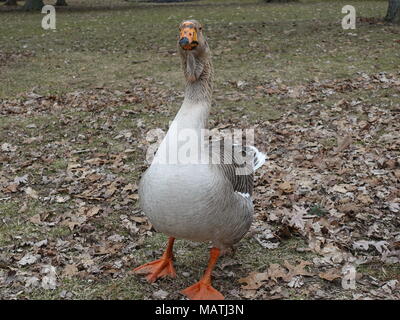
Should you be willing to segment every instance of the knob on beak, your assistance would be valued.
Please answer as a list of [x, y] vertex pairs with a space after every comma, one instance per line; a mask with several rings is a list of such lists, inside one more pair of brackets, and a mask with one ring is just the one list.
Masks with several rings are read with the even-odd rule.
[[179, 40], [179, 44], [182, 48], [188, 45], [189, 45], [189, 39], [186, 37], [184, 37]]

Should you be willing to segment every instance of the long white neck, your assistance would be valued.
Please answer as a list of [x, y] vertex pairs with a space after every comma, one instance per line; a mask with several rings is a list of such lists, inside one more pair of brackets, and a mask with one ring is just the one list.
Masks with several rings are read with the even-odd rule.
[[171, 122], [170, 127], [159, 147], [153, 162], [175, 164], [183, 162], [195, 163], [199, 158], [203, 144], [204, 134], [203, 129], [207, 128], [208, 117], [209, 113], [209, 103], [199, 101], [195, 103], [191, 100], [185, 99], [179, 111], [173, 121]]
[[170, 163], [181, 157], [185, 150], [191, 151], [193, 159], [197, 158], [197, 154], [201, 152], [200, 149], [203, 144], [204, 134], [203, 129], [208, 129], [208, 119], [211, 102], [212, 80], [212, 67], [209, 54], [207, 59], [201, 63], [202, 72], [195, 81], [186, 81], [185, 93], [185, 97], [182, 105], [176, 116], [172, 122], [168, 131], [157, 151], [154, 161], [158, 161]]
[[208, 119], [209, 115], [210, 105], [208, 101], [197, 101], [195, 102], [185, 98], [185, 99], [181, 107], [173, 121], [174, 121], [179, 129], [191, 129], [195, 130], [204, 129], [208, 127]]

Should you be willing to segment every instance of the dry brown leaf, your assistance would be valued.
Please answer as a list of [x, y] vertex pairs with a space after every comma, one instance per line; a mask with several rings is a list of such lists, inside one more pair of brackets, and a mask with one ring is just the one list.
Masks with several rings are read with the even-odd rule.
[[294, 205], [293, 208], [294, 209], [290, 212], [290, 216], [289, 225], [297, 228], [300, 230], [304, 230], [306, 222], [305, 217], [307, 214], [307, 212], [305, 208]]
[[339, 139], [338, 137], [338, 146], [334, 151], [335, 153], [339, 153], [343, 151], [351, 145], [352, 141], [352, 137], [350, 135], [346, 135], [343, 139]]
[[318, 274], [320, 278], [330, 281], [332, 281], [338, 278], [341, 278], [342, 276], [341, 271], [335, 268], [333, 268], [323, 272], [322, 272]]
[[135, 184], [130, 183], [126, 185], [122, 190], [122, 192], [131, 191], [131, 192], [135, 192], [138, 188], [139, 187]]
[[374, 203], [374, 201], [369, 197], [371, 196], [365, 195], [360, 195], [357, 197], [357, 201], [358, 200], [364, 204], [368, 205], [369, 204]]
[[39, 214], [37, 214], [33, 216], [28, 220], [31, 222], [35, 224], [41, 224], [41, 218]]
[[97, 214], [98, 214], [101, 209], [102, 208], [98, 206], [94, 206], [96, 207], [93, 207], [89, 209], [86, 211], [86, 215], [87, 217], [91, 217]]
[[139, 199], [139, 195], [137, 194], [131, 194], [126, 197], [133, 200], [138, 200]]
[[18, 183], [11, 183], [9, 184], [5, 187], [3, 188], [3, 192], [8, 193], [14, 193], [18, 191]]
[[95, 174], [90, 174], [85, 177], [85, 179], [86, 179], [90, 182], [95, 182], [99, 180], [103, 177], [101, 174], [93, 173]]
[[347, 204], [339, 205], [337, 210], [345, 213], [355, 212], [355, 213], [359, 212], [362, 208], [353, 203], [345, 203]]
[[104, 192], [104, 196], [106, 199], [112, 197], [113, 195], [116, 191], [117, 189], [115, 181], [114, 183], [113, 183], [107, 188], [105, 194]]
[[[19, 207], [18, 213], [25, 213], [28, 209], [28, 207], [27, 202], [24, 202], [20, 208]], [[40, 220], [40, 215], [39, 218]]]
[[138, 223], [144, 223], [148, 222], [148, 219], [145, 217], [140, 217], [135, 216], [131, 217], [131, 219], [132, 220]]
[[87, 218], [86, 216], [76, 215], [72, 216], [70, 217], [72, 218], [68, 218], [61, 222], [61, 225], [64, 225], [70, 228], [71, 232], [75, 227], [75, 226], [79, 226], [86, 222]]
[[242, 285], [242, 289], [249, 290], [255, 290], [259, 288], [264, 285], [264, 281], [268, 280], [269, 276], [268, 272], [261, 273], [257, 272], [251, 272], [247, 277], [239, 279], [239, 283], [246, 283], [246, 285]]
[[69, 264], [65, 266], [63, 273], [64, 276], [71, 277], [79, 273], [77, 266], [74, 264]]
[[287, 260], [284, 261], [284, 265], [288, 270], [289, 271], [288, 273], [284, 279], [285, 281], [289, 281], [292, 280], [293, 277], [298, 275], [309, 276], [313, 276], [313, 273], [311, 273], [304, 269], [306, 266], [311, 265], [312, 265], [312, 263], [307, 261], [301, 260], [300, 260], [299, 264], [295, 265], [291, 265]]
[[67, 170], [70, 171], [74, 169], [80, 168], [82, 166], [78, 163], [74, 162], [69, 162], [67, 166]]
[[32, 144], [34, 142], [41, 142], [43, 140], [43, 136], [37, 136], [39, 137], [35, 137], [25, 138], [22, 143], [25, 144]]
[[336, 192], [342, 193], [346, 193], [348, 192], [344, 185], [335, 185], [331, 190], [331, 191]]
[[98, 166], [104, 163], [106, 161], [100, 158], [93, 158], [91, 159], [85, 160], [84, 162], [88, 164]]
[[34, 199], [38, 199], [38, 194], [35, 190], [30, 187], [28, 187], [25, 189], [25, 193], [30, 197]]
[[281, 266], [278, 264], [270, 264], [270, 265], [267, 271], [269, 278], [274, 281], [277, 282], [277, 279], [281, 278], [282, 279], [286, 278], [287, 274], [288, 274], [286, 270]]
[[97, 246], [96, 251], [95, 255], [116, 254], [123, 246], [123, 244], [119, 243], [118, 243], [111, 246], [106, 246], [108, 245], [98, 247]]
[[285, 193], [289, 193], [293, 192], [293, 187], [290, 182], [286, 182], [288, 181], [281, 183], [278, 187], [279, 189]]

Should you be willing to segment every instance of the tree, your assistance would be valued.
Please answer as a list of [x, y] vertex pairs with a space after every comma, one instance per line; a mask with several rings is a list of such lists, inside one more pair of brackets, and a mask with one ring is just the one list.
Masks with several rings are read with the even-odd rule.
[[385, 19], [385, 21], [389, 22], [396, 23], [400, 24], [400, 0], [389, 0], [389, 3], [387, 13]]
[[3, 5], [12, 6], [17, 6], [17, 0], [6, 0], [5, 4]]
[[44, 5], [43, 0], [26, 0], [23, 9], [28, 11], [31, 10], [41, 10]]
[[66, 6], [68, 5], [66, 1], [67, 0], [57, 0], [55, 6]]

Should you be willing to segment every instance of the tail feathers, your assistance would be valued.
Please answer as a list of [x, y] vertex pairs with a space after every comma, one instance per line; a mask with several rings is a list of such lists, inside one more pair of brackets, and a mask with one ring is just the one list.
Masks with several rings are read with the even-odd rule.
[[267, 158], [266, 154], [263, 153], [259, 151], [256, 147], [252, 146], [248, 146], [254, 153], [254, 159], [253, 168], [255, 172], [258, 168], [259, 168], [266, 162]]

